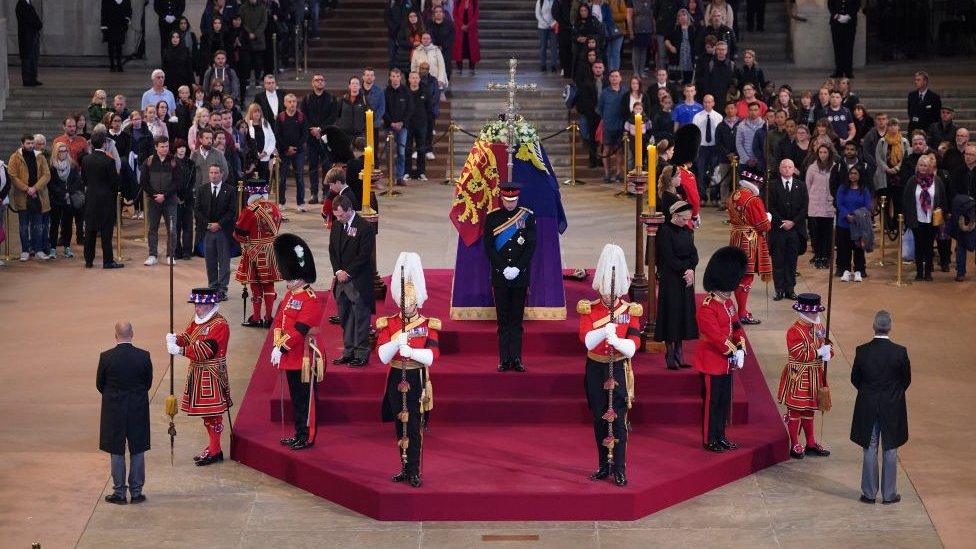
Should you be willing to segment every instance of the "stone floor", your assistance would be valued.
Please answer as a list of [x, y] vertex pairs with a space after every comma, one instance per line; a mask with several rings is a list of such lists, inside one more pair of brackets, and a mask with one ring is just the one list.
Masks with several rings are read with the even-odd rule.
[[[0, 383], [0, 522], [2, 546], [25, 547], [36, 540], [46, 547], [152, 546], [278, 547], [485, 547], [810, 546], [968, 547], [976, 534], [972, 516], [976, 475], [969, 458], [976, 450], [976, 426], [968, 419], [976, 389], [973, 359], [965, 340], [976, 320], [972, 307], [976, 291], [972, 280], [957, 285], [948, 274], [936, 273], [936, 282], [897, 288], [890, 285], [896, 267], [870, 267], [870, 278], [860, 285], [835, 283], [832, 325], [839, 355], [829, 369], [835, 409], [824, 416], [819, 438], [835, 452], [830, 458], [787, 462], [636, 522], [504, 523], [385, 523], [366, 518], [232, 462], [202, 469], [193, 466], [189, 457], [206, 443], [201, 423], [179, 415], [174, 465], [170, 465], [163, 398], [170, 388], [163, 334], [168, 330], [168, 283], [165, 267], [143, 268], [144, 244], [126, 238], [127, 268], [117, 271], [84, 270], [80, 259], [10, 265], [0, 270], [0, 318], [7, 319]], [[909, 346], [915, 372], [909, 395], [911, 441], [900, 452], [899, 488], [905, 500], [896, 506], [869, 506], [857, 503], [861, 451], [847, 440], [854, 392], [847, 380], [856, 345], [868, 339], [874, 310], [884, 307], [894, 314], [894, 339]], [[113, 321], [124, 318], [134, 322], [135, 343], [153, 352], [157, 387], [152, 401], [153, 449], [148, 455], [147, 504], [119, 508], [101, 501], [110, 488], [107, 456], [97, 450], [99, 400], [93, 384], [98, 352], [111, 346]], [[447, 218], [452, 189], [429, 183], [394, 199], [381, 199], [380, 270], [388, 273], [400, 250], [420, 251], [426, 267], [452, 267], [457, 238]], [[570, 225], [562, 241], [566, 266], [593, 266], [604, 242], [620, 243], [633, 259], [633, 201], [613, 197], [613, 190], [596, 184], [562, 189]], [[758, 284], [751, 303], [764, 323], [749, 330], [770, 387], [775, 388], [785, 354], [784, 329], [794, 318], [786, 302], [765, 304], [765, 288]], [[234, 398], [241, 399], [262, 338], [258, 331], [233, 328], [229, 361]], [[318, 213], [292, 213], [286, 229], [307, 236], [319, 262], [319, 288], [328, 285], [327, 242]], [[180, 297], [206, 279], [201, 259], [176, 267], [177, 326], [192, 314]], [[727, 229], [718, 213], [708, 209], [696, 240], [703, 259], [727, 240]], [[827, 275], [801, 261], [799, 290], [826, 292]], [[241, 314], [241, 301], [229, 301], [223, 311], [234, 324]], [[176, 360], [176, 391], [181, 389], [185, 360]], [[127, 236], [141, 232], [140, 222], [125, 221]], [[653, 464], [631, 463], [630, 468], [653, 471]], [[13, 234], [12, 251], [20, 250]]]

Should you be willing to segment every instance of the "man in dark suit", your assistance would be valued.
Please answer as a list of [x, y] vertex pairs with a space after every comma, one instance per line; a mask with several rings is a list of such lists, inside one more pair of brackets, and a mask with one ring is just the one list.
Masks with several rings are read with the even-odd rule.
[[491, 276], [496, 312], [499, 343], [499, 373], [513, 368], [517, 373], [526, 371], [521, 359], [524, 308], [528, 289], [530, 285], [530, 266], [536, 243], [536, 225], [533, 212], [527, 208], [517, 206], [521, 186], [514, 182], [503, 182], [501, 186], [501, 207], [489, 213], [486, 217], [482, 239], [491, 268]]
[[348, 196], [344, 195], [333, 199], [333, 214], [335, 218], [330, 234], [329, 247], [330, 259], [335, 276], [333, 289], [343, 330], [344, 353], [340, 358], [333, 360], [333, 364], [346, 364], [350, 367], [361, 367], [367, 364], [370, 348], [369, 342], [370, 318], [374, 302], [373, 287], [375, 236], [372, 225], [356, 212]]
[[909, 136], [916, 129], [926, 130], [933, 124], [939, 121], [942, 105], [940, 96], [929, 88], [929, 77], [926, 71], [917, 71], [914, 75], [914, 83], [916, 90], [908, 94], [907, 106], [909, 121], [908, 132]]
[[[133, 331], [131, 323], [122, 321], [115, 325], [116, 346], [100, 355], [96, 379], [96, 388], [102, 395], [99, 449], [111, 454], [111, 471], [113, 482], [113, 494], [104, 497], [106, 502], [123, 505], [127, 503], [126, 494], [127, 487], [132, 503], [142, 503], [146, 498], [142, 493], [145, 477], [144, 452], [150, 449], [149, 401], [148, 392], [152, 386], [153, 371], [149, 352], [132, 345]], [[127, 445], [130, 458], [127, 486], [125, 455]]]
[[858, 389], [853, 415], [850, 439], [864, 449], [860, 502], [874, 504], [879, 489], [877, 454], [880, 439], [883, 450], [881, 481], [882, 504], [891, 504], [899, 502], [901, 498], [896, 489], [897, 448], [908, 441], [907, 409], [905, 393], [911, 382], [910, 362], [906, 348], [890, 341], [889, 335], [891, 328], [891, 315], [883, 309], [876, 314], [873, 325], [875, 335], [871, 342], [862, 345], [857, 348], [851, 374], [851, 383]]
[[82, 179], [86, 194], [85, 209], [84, 260], [86, 268], [92, 268], [95, 255], [95, 237], [101, 237], [103, 261], [103, 268], [107, 269], [122, 268], [124, 265], [115, 261], [113, 255], [113, 231], [116, 219], [115, 207], [117, 194], [120, 189], [120, 178], [113, 159], [102, 150], [106, 142], [104, 134], [97, 134], [92, 137], [91, 145], [94, 150], [82, 159]]
[[783, 159], [779, 165], [779, 178], [769, 182], [768, 198], [769, 198], [768, 210], [772, 217], [772, 229], [769, 240], [775, 290], [774, 300], [778, 301], [784, 298], [795, 300], [795, 278], [798, 256], [805, 251], [807, 238], [806, 223], [808, 204], [808, 194], [805, 184], [796, 175], [795, 165], [791, 159]]
[[236, 208], [237, 202], [237, 193], [233, 185], [224, 182], [224, 175], [219, 165], [211, 165], [208, 169], [208, 183], [197, 187], [194, 205], [197, 226], [197, 234], [202, 234], [209, 287], [219, 290], [222, 301], [226, 300], [230, 274], [230, 244], [237, 216]]
[[269, 74], [263, 78], [263, 90], [256, 93], [253, 102], [258, 104], [261, 107], [264, 119], [272, 123], [277, 119], [278, 114], [285, 109], [284, 98], [285, 94], [277, 88], [275, 75]]
[[860, 9], [861, 0], [828, 0], [828, 9], [830, 16], [830, 27], [833, 45], [835, 69], [831, 77], [853, 77], [853, 57], [858, 13]]
[[18, 43], [23, 85], [29, 87], [43, 85], [37, 79], [40, 39], [40, 34], [43, 26], [43, 22], [31, 0], [18, 0], [15, 9], [15, 13], [17, 21]]
[[581, 117], [581, 137], [587, 142], [589, 155], [589, 167], [594, 168], [600, 165], [597, 150], [598, 143], [595, 134], [600, 121], [596, 108], [599, 95], [604, 87], [610, 85], [604, 73], [605, 67], [602, 61], [598, 60], [591, 65], [588, 73], [577, 74], [574, 79], [578, 89], [576, 103], [576, 108]]

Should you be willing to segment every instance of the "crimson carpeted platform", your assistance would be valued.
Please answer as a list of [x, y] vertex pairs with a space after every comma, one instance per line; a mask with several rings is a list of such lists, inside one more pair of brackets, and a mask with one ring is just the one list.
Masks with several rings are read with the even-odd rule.
[[[692, 371], [667, 371], [661, 355], [639, 353], [635, 358], [636, 402], [629, 416], [633, 425], [627, 452], [629, 486], [623, 488], [586, 478], [597, 467], [597, 454], [583, 388], [583, 349], [577, 338], [576, 301], [594, 296], [588, 282], [566, 282], [568, 320], [527, 322], [524, 346], [525, 373], [498, 373], [494, 322], [448, 321], [451, 270], [426, 270], [429, 298], [423, 314], [442, 319], [441, 358], [431, 369], [435, 405], [424, 441], [423, 487], [416, 489], [389, 481], [400, 465], [392, 423], [380, 423], [380, 406], [387, 370], [374, 355], [366, 369], [353, 369], [329, 365], [319, 400], [320, 428], [315, 447], [298, 453], [278, 444], [279, 437], [291, 434], [290, 403], [285, 389], [285, 426], [281, 427], [278, 375], [269, 363], [270, 341], [266, 341], [234, 425], [232, 456], [237, 461], [373, 518], [384, 520], [634, 520], [789, 458], [786, 432], [757, 363], [749, 354], [744, 370], [735, 376], [732, 425], [727, 434], [743, 448], [719, 455], [701, 449], [701, 408], [699, 376]], [[325, 321], [330, 360], [341, 352], [341, 332]], [[695, 352], [694, 342], [686, 345], [686, 360]], [[391, 300], [380, 310], [395, 311]], [[329, 296], [328, 315], [336, 309]]]

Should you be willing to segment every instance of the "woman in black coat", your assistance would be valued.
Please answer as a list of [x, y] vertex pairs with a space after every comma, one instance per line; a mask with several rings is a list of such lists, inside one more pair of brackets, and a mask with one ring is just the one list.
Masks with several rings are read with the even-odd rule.
[[169, 37], [168, 45], [163, 49], [161, 67], [165, 74], [167, 88], [175, 92], [182, 86], [190, 86], [195, 83], [194, 74], [194, 65], [191, 51], [183, 44], [182, 36], [175, 30]]
[[101, 7], [101, 27], [103, 42], [107, 42], [111, 72], [122, 72], [122, 51], [132, 13], [131, 0], [102, 0]]
[[694, 271], [700, 259], [694, 244], [694, 231], [688, 226], [691, 219], [691, 206], [687, 202], [677, 201], [670, 208], [670, 219], [662, 225], [657, 235], [656, 264], [659, 288], [654, 340], [665, 342], [667, 369], [672, 370], [689, 367], [682, 359], [682, 341], [697, 339], [699, 335], [695, 314]]

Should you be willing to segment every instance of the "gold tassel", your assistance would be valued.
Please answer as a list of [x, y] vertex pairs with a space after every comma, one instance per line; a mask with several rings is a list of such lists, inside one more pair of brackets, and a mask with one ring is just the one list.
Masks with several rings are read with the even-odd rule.
[[625, 378], [627, 393], [627, 408], [630, 410], [635, 399], [635, 379], [631, 361], [631, 359], [624, 360]]
[[173, 395], [167, 395], [165, 401], [165, 411], [166, 415], [173, 419], [177, 413], [177, 398]]
[[819, 387], [817, 391], [818, 408], [822, 413], [831, 411], [832, 405], [832, 400], [829, 386]]
[[310, 360], [308, 356], [303, 356], [302, 362], [301, 379], [303, 383], [309, 383], [311, 378], [311, 367]]

